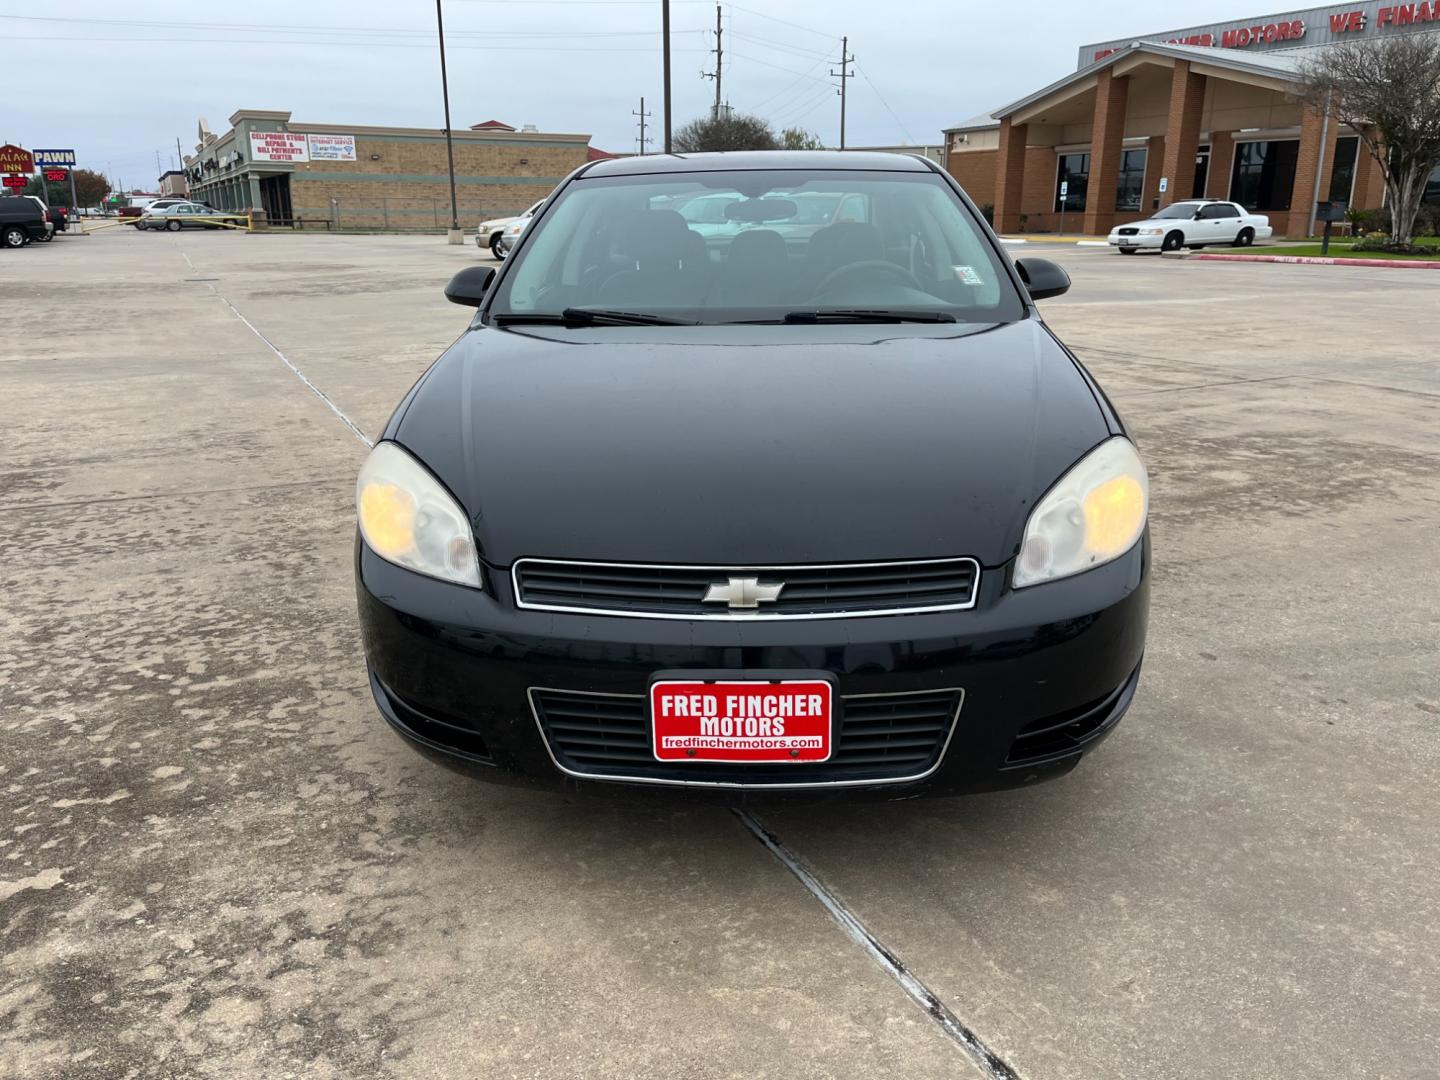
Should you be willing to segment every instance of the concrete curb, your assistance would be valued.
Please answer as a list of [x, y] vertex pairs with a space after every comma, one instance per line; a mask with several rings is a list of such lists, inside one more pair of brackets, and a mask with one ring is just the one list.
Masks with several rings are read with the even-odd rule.
[[1274, 255], [1227, 255], [1202, 253], [1189, 255], [1190, 259], [1210, 261], [1258, 262], [1321, 265], [1354, 266], [1413, 269], [1440, 269], [1440, 261], [1431, 260], [1371, 259], [1344, 257], [1294, 256]]

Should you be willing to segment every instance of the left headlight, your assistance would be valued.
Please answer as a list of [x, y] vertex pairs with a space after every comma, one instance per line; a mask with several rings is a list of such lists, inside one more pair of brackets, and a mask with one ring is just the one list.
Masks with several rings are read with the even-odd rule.
[[394, 442], [377, 443], [359, 472], [356, 495], [359, 526], [366, 544], [383, 559], [422, 574], [476, 588], [482, 588], [472, 531], [461, 507], [426, 468]]
[[1136, 543], [1145, 528], [1148, 511], [1148, 476], [1134, 445], [1125, 437], [1115, 437], [1100, 445], [1069, 470], [1040, 501], [1029, 517], [1013, 578], [1015, 589], [1070, 576], [1120, 557]]

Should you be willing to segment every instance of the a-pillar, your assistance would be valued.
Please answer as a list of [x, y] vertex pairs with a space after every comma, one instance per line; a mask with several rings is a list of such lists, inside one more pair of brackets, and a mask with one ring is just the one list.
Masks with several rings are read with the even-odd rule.
[[1127, 108], [1128, 76], [1114, 76], [1112, 68], [1106, 67], [1098, 73], [1092, 127], [1090, 167], [1082, 228], [1087, 235], [1107, 234], [1114, 223], [1116, 198]]
[[1024, 186], [1024, 169], [1028, 128], [1027, 124], [1015, 124], [1007, 117], [1002, 120], [999, 135], [994, 214], [994, 228], [1001, 234], [1019, 231], [1021, 208]]
[[[1317, 194], [1317, 172], [1322, 165], [1320, 158], [1323, 142], [1322, 131], [1327, 127], [1322, 113], [1312, 108], [1307, 108], [1303, 111], [1288, 224], [1285, 235], [1291, 239], [1311, 235], [1311, 216], [1314, 211]], [[1328, 126], [1332, 135], [1339, 122], [1332, 119]], [[1329, 156], [1333, 160], [1333, 138]]]
[[1172, 72], [1172, 83], [1165, 141], [1163, 176], [1168, 178], [1167, 190], [1160, 195], [1160, 206], [1165, 207], [1176, 201], [1194, 198], [1194, 177], [1206, 84], [1205, 76], [1193, 72], [1188, 60], [1176, 60]]

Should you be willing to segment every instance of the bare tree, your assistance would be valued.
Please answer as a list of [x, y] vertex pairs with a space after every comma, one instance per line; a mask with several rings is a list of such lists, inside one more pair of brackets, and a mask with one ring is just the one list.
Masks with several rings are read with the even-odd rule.
[[1302, 85], [1296, 96], [1306, 105], [1352, 126], [1382, 171], [1391, 218], [1391, 242], [1397, 248], [1409, 248], [1428, 177], [1440, 163], [1440, 35], [1427, 33], [1351, 42], [1318, 50], [1300, 65]]

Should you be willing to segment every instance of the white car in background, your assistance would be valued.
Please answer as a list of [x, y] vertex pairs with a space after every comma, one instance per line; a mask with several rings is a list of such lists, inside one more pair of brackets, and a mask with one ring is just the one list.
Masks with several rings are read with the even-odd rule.
[[1177, 202], [1157, 212], [1148, 219], [1118, 225], [1109, 232], [1108, 243], [1118, 248], [1122, 254], [1133, 254], [1139, 250], [1173, 251], [1185, 247], [1194, 248], [1224, 244], [1244, 248], [1259, 240], [1271, 239], [1272, 230], [1267, 216], [1250, 213], [1238, 204], [1228, 201], [1203, 199]]
[[497, 259], [504, 259], [506, 251], [500, 242], [507, 227], [514, 223], [530, 218], [545, 200], [541, 199], [520, 215], [479, 222], [475, 238], [476, 247], [488, 248]]

